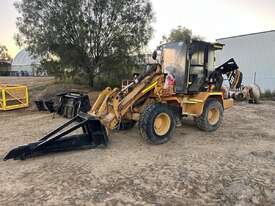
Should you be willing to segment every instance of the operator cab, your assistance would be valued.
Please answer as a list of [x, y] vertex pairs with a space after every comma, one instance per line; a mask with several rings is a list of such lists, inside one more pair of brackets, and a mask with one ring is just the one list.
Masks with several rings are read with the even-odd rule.
[[[160, 53], [160, 58], [159, 62], [162, 66], [162, 72], [166, 74], [172, 74], [175, 79], [175, 92], [178, 94], [185, 94], [196, 93], [200, 92], [207, 91], [208, 87], [208, 83], [210, 74], [214, 71], [215, 59], [215, 51], [223, 48], [223, 45], [218, 43], [210, 43], [202, 41], [197, 41], [193, 40], [193, 41], [189, 43], [181, 42], [176, 42], [168, 43], [163, 45], [159, 47]], [[153, 58], [157, 59], [157, 53], [154, 51]]]

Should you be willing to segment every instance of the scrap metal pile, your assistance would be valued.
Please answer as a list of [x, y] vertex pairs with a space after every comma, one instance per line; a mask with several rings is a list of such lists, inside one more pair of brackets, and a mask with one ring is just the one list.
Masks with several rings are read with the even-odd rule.
[[255, 84], [250, 84], [252, 85], [243, 86], [238, 90], [237, 91], [233, 91], [231, 95], [232, 95], [232, 99], [233, 98], [237, 101], [247, 101], [249, 103], [254, 104], [258, 104], [260, 102], [261, 92], [260, 88], [259, 86]]

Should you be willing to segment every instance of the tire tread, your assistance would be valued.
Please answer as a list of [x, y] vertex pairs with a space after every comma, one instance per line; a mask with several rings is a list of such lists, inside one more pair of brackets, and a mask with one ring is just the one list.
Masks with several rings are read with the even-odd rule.
[[[223, 119], [223, 107], [219, 101], [217, 99], [213, 98], [209, 98], [206, 102], [204, 107], [202, 115], [199, 117], [195, 118], [195, 122], [198, 128], [204, 131], [210, 132], [214, 131], [218, 129], [222, 123]], [[220, 113], [220, 118], [218, 122], [215, 126], [210, 125], [208, 122], [207, 117], [208, 108], [212, 105], [218, 107], [219, 107]]]

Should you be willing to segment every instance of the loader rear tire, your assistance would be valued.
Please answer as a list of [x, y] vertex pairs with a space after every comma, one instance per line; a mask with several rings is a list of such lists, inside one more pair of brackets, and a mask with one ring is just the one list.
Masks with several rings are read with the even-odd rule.
[[152, 104], [147, 106], [141, 115], [139, 122], [139, 130], [142, 137], [143, 137], [152, 144], [156, 145], [163, 144], [167, 142], [171, 139], [173, 131], [174, 131], [176, 123], [175, 122], [175, 118], [173, 118], [173, 111], [165, 104], [155, 103], [157, 104]]
[[199, 117], [195, 118], [195, 122], [198, 128], [204, 131], [210, 132], [214, 131], [218, 129], [222, 123], [223, 118], [223, 114], [224, 110], [222, 105], [218, 100], [214, 98], [211, 98], [206, 101], [202, 115]]

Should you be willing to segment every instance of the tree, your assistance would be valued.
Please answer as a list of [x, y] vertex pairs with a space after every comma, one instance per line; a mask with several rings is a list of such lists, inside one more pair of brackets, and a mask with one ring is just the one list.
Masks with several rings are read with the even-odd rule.
[[9, 61], [11, 61], [11, 58], [9, 54], [8, 55], [8, 50], [6, 46], [0, 44], [0, 60]]
[[90, 80], [90, 85], [93, 86], [93, 81], [96, 76], [104, 72], [117, 69], [110, 64], [110, 60], [118, 60], [130, 59], [130, 55], [138, 53], [147, 44], [151, 37], [152, 33], [151, 23], [153, 19], [153, 14], [151, 4], [149, 0], [46, 0], [23, 0], [15, 5], [21, 15], [17, 20], [17, 25], [19, 32], [16, 38], [20, 44], [24, 44], [32, 54], [41, 56], [48, 61], [55, 61], [52, 57], [59, 60], [64, 72], [69, 70], [73, 74], [81, 73]]
[[191, 39], [196, 40], [201, 40], [204, 38], [200, 36], [194, 36], [191, 29], [186, 28], [186, 27], [179, 26], [175, 29], [172, 29], [168, 37], [164, 36], [163, 35], [162, 43], [172, 42], [183, 41], [187, 41], [187, 42], [191, 40]]

